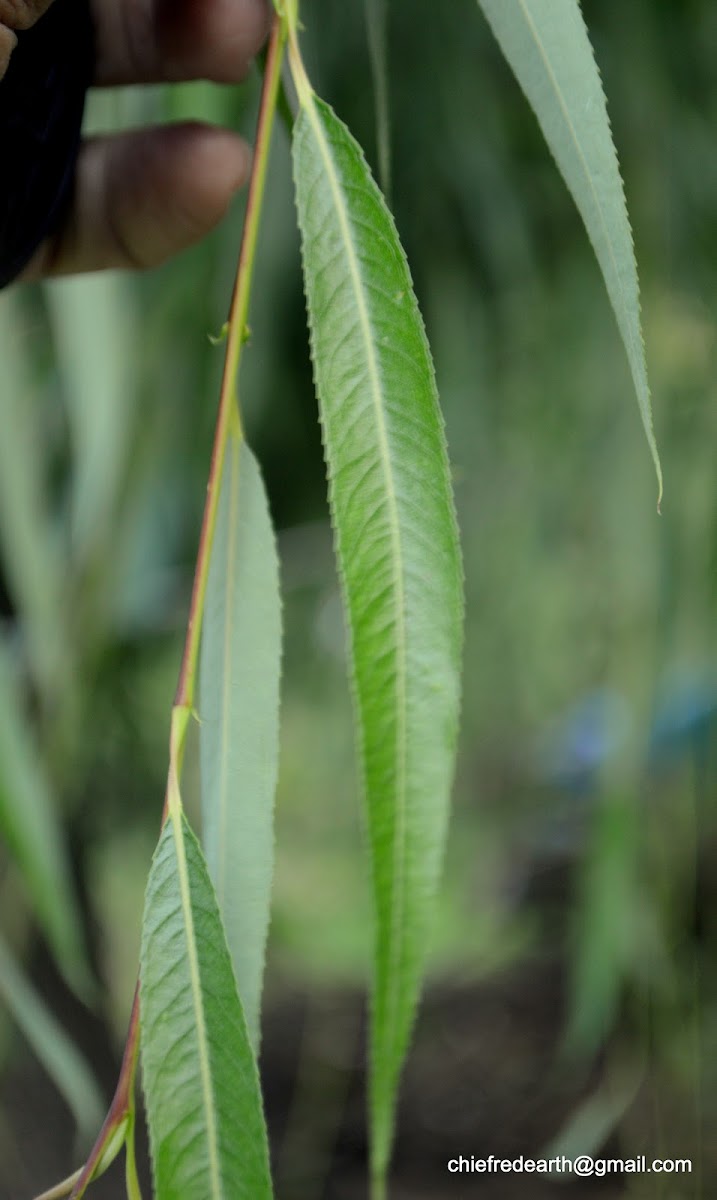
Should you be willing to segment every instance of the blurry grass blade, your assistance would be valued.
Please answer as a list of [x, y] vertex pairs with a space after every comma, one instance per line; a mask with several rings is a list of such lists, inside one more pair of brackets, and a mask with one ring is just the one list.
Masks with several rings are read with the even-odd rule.
[[67, 405], [74, 460], [71, 523], [73, 543], [80, 558], [103, 536], [111, 519], [122, 477], [132, 430], [136, 341], [131, 328], [132, 299], [129, 282], [120, 274], [107, 274], [47, 284], [45, 293]]
[[281, 628], [278, 560], [267, 500], [258, 464], [239, 434], [232, 434], [227, 445], [203, 620], [200, 692], [200, 732], [203, 844], [232, 956], [248, 1030], [255, 1051], [258, 1045], [261, 989], [269, 919], [273, 855], [273, 812], [278, 760], [278, 728]]
[[356, 142], [327, 105], [305, 90], [294, 141], [294, 168], [312, 349], [330, 483], [330, 499], [349, 630], [362, 773], [367, 806], [376, 923], [371, 1062], [372, 1171], [379, 1192], [389, 1157], [398, 1082], [415, 1014], [431, 916], [444, 845], [457, 730], [462, 622], [462, 571], [444, 436], [430, 353], [405, 258], [393, 221]]
[[576, 1158], [582, 1155], [594, 1155], [600, 1152], [616, 1129], [634, 1100], [644, 1076], [644, 1068], [631, 1058], [626, 1058], [606, 1073], [606, 1077], [592, 1094], [576, 1108], [552, 1142], [540, 1151], [540, 1156], [547, 1159], [567, 1157]]
[[388, 53], [388, 16], [386, 0], [364, 0], [364, 4], [374, 93], [374, 101], [376, 116], [376, 136], [378, 159], [379, 179], [385, 196], [390, 199], [391, 187], [391, 155]]
[[37, 354], [37, 343], [24, 324], [25, 313], [15, 291], [0, 296], [0, 544], [3, 554], [3, 570], [12, 599], [22, 618], [34, 672], [45, 693], [53, 693], [68, 678], [67, 643], [60, 615], [65, 610], [62, 602], [60, 544], [51, 520], [46, 492], [48, 466], [45, 453], [46, 439], [42, 434], [45, 417], [40, 409], [38, 388], [32, 364]]
[[141, 949], [141, 1046], [143, 1075], [157, 1200], [265, 1200], [271, 1196], [267, 1143], [258, 1075], [245, 1024], [217, 904], [201, 850], [182, 813], [174, 809], [165, 823], [154, 858], [147, 887]]
[[596, 826], [584, 871], [574, 933], [568, 1024], [565, 1041], [565, 1052], [588, 1057], [597, 1051], [609, 1034], [616, 1015], [622, 989], [629, 974], [638, 967], [635, 925], [640, 921], [637, 901], [636, 856], [639, 834], [638, 822], [634, 804], [617, 795], [603, 800], [596, 815]]
[[479, 0], [502, 50], [533, 109], [550, 148], [580, 212], [601, 268], [628, 358], [642, 419], [657, 473], [660, 497], [662, 492], [662, 474], [652, 424], [651, 407], [640, 315], [639, 285], [632, 238], [620, 170], [609, 123], [604, 92], [578, 0]]
[[91, 1069], [24, 975], [0, 938], [0, 997], [40, 1061], [71, 1109], [80, 1133], [85, 1136], [93, 1135], [103, 1119], [104, 1103]]
[[23, 718], [21, 696], [4, 646], [0, 642], [0, 833], [20, 869], [43, 928], [61, 969], [69, 981], [81, 991], [87, 985], [88, 973], [80, 935], [80, 921], [70, 882], [70, 874], [57, 814], [31, 733]]

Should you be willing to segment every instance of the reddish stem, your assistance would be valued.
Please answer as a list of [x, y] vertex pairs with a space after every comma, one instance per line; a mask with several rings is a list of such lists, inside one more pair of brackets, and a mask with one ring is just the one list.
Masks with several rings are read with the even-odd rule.
[[[235, 410], [235, 385], [242, 345], [244, 341], [256, 240], [267, 165], [268, 148], [276, 105], [285, 35], [281, 18], [275, 14], [267, 53], [256, 138], [256, 149], [252, 170], [236, 278], [230, 309], [227, 347], [207, 489], [185, 641], [173, 711], [192, 708], [203, 611], [225, 448]], [[139, 1049], [139, 980], [135, 990], [123, 1056], [114, 1097], [93, 1148], [71, 1193], [70, 1200], [80, 1200], [95, 1174], [113, 1135], [131, 1111]], [[171, 738], [169, 778], [180, 775], [184, 736]], [[161, 823], [163, 827], [168, 811], [169, 786], [166, 791]]]

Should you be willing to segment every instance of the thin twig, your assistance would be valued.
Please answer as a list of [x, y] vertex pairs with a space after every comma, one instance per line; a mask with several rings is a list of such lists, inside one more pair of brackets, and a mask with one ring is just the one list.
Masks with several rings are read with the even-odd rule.
[[[273, 22], [267, 55], [245, 219], [235, 285], [230, 310], [226, 356], [210, 468], [186, 637], [173, 709], [168, 782], [161, 824], [166, 820], [171, 782], [176, 786], [180, 777], [189, 715], [193, 709], [202, 621], [226, 444], [233, 425], [239, 422], [236, 387], [242, 348], [245, 336], [259, 224], [266, 177], [270, 142], [281, 76], [281, 65], [286, 37], [284, 22], [277, 14]], [[137, 983], [135, 991], [121, 1067], [113, 1100], [94, 1146], [82, 1170], [76, 1177], [70, 1200], [80, 1200], [89, 1184], [102, 1167], [109, 1147], [132, 1112], [139, 1047], [139, 987]]]

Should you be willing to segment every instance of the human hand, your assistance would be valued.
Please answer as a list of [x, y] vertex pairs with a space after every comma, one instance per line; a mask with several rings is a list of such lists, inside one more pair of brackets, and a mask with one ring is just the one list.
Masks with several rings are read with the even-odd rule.
[[[195, 122], [189, 122], [88, 139], [80, 148], [72, 199], [61, 226], [36, 252], [21, 278], [115, 267], [147, 267], [156, 265], [204, 236], [222, 217], [235, 191], [247, 180], [251, 153], [241, 138], [231, 132]], [[96, 85], [207, 79], [221, 84], [242, 80], [268, 29], [267, 0], [91, 0], [96, 42]], [[0, 0], [0, 80], [15, 45], [14, 31], [30, 27], [49, 6], [52, 0]]]

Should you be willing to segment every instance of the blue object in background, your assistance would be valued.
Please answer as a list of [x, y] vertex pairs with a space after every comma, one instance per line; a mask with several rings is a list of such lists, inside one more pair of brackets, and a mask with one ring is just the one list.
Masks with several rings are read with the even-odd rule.
[[668, 684], [662, 688], [657, 702], [653, 719], [649, 744], [649, 760], [652, 766], [661, 766], [674, 759], [693, 754], [703, 754], [707, 750], [717, 724], [717, 681], [710, 675], [699, 673], [695, 669], [682, 668], [670, 677]]
[[[614, 689], [602, 688], [588, 693], [579, 699], [539, 737], [537, 747], [532, 757], [532, 773], [538, 783], [575, 795], [585, 795], [591, 793], [600, 772], [624, 747], [633, 730], [633, 714], [627, 700]], [[683, 666], [667, 674], [657, 694], [646, 753], [647, 770], [659, 770], [671, 763], [697, 755], [703, 759], [717, 731], [717, 680], [712, 674], [696, 668]]]
[[622, 695], [613, 689], [601, 688], [584, 695], [540, 737], [534, 759], [534, 771], [539, 783], [580, 794], [590, 791], [602, 766], [613, 758], [625, 744], [632, 728], [632, 716], [629, 706]]

